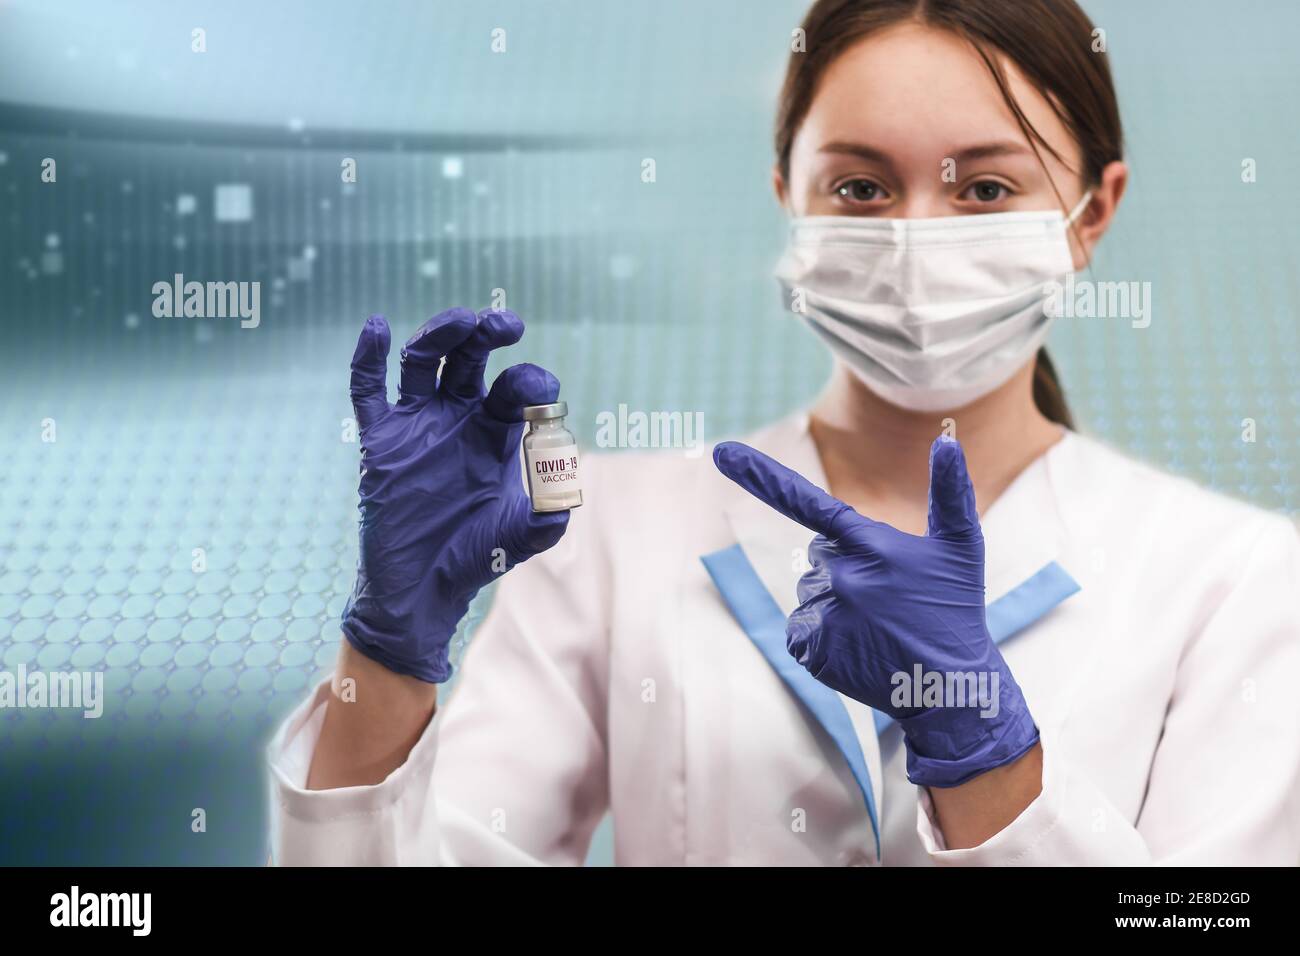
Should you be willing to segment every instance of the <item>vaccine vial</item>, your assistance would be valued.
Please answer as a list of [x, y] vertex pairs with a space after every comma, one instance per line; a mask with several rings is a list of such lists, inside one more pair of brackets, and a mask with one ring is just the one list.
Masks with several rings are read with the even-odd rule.
[[582, 502], [578, 450], [575, 437], [565, 428], [564, 421], [568, 410], [565, 401], [525, 407], [522, 415], [530, 427], [523, 440], [524, 460], [533, 512], [550, 512], [566, 510], [580, 506]]

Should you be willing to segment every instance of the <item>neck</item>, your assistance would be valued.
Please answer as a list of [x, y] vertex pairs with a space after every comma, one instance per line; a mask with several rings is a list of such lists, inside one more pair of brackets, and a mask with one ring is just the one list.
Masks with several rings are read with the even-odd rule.
[[896, 408], [874, 394], [839, 362], [829, 384], [811, 411], [810, 429], [824, 467], [831, 493], [851, 504], [856, 500], [867, 504], [901, 502], [923, 506], [928, 497], [928, 457], [932, 442], [946, 428], [963, 446], [981, 513], [992, 503], [1019, 473], [1060, 439], [1063, 427], [1044, 418], [1032, 400], [1033, 364], [1032, 360], [997, 390], [960, 409], [935, 413], [919, 413]]

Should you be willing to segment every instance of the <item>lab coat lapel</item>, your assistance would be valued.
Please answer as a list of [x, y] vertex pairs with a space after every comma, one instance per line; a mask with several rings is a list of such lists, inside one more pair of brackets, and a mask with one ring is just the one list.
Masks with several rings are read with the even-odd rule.
[[1061, 439], [1019, 474], [992, 505], [981, 513], [981, 527], [984, 535], [986, 552], [985, 571], [986, 603], [991, 605], [1029, 580], [1049, 563], [1059, 561], [1065, 533], [1057, 491], [1057, 471], [1063, 458], [1069, 455], [1077, 437], [1067, 430]]
[[[750, 565], [784, 616], [798, 606], [797, 583], [807, 566], [807, 548], [813, 536], [812, 532], [782, 515], [738, 487], [731, 486], [723, 511]], [[807, 415], [799, 414], [777, 423], [754, 439], [756, 447], [790, 467], [820, 486], [825, 488], [825, 477], [807, 426]], [[872, 781], [877, 814], [883, 813], [881, 756], [871, 708], [845, 695], [837, 694], [847, 712]]]

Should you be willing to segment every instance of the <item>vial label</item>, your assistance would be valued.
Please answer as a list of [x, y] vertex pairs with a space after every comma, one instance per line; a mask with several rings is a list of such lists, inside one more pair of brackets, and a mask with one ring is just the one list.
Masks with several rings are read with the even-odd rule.
[[548, 496], [566, 494], [581, 490], [578, 460], [578, 449], [575, 443], [551, 448], [532, 449], [529, 454], [529, 476], [530, 490], [534, 496]]

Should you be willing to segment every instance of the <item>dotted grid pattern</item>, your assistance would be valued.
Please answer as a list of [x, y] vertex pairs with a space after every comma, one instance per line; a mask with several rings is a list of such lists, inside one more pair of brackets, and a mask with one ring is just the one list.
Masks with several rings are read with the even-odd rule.
[[[175, 731], [262, 716], [300, 696], [312, 671], [328, 662], [355, 560], [355, 529], [347, 511], [321, 499], [330, 496], [321, 451], [292, 446], [287, 423], [248, 444], [236, 422], [205, 423], [202, 431], [180, 420], [121, 425], [93, 412], [79, 419], [75, 408], [56, 419], [56, 442], [20, 448], [9, 468], [0, 520], [4, 570], [0, 578], [0, 662], [6, 668], [104, 670], [108, 701], [104, 721], [160, 719]], [[13, 711], [5, 715], [1, 739], [41, 725]]]

